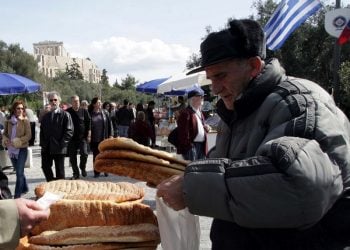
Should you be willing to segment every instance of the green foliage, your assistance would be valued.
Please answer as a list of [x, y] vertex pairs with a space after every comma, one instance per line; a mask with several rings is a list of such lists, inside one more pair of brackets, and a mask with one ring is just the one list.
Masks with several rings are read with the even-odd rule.
[[132, 75], [128, 74], [127, 74], [126, 78], [122, 79], [122, 80], [120, 88], [122, 90], [134, 90], [137, 88], [135, 87], [138, 82]]
[[102, 70], [101, 80], [100, 84], [105, 85], [109, 85], [109, 80], [107, 79], [109, 79], [107, 75], [107, 70], [105, 69]]
[[75, 58], [74, 57], [73, 62], [71, 65], [68, 66], [66, 63], [66, 74], [70, 79], [75, 80], [82, 80], [84, 79], [82, 74], [80, 70], [79, 69], [80, 67], [78, 63], [77, 63]]
[[[29, 78], [40, 83], [44, 76], [38, 72], [37, 62], [35, 61], [34, 57], [26, 52], [21, 48], [19, 44], [12, 44], [8, 45], [3, 41], [0, 40], [0, 72], [15, 73]], [[38, 102], [41, 101], [41, 96], [36, 93], [31, 94], [13, 95], [0, 96], [0, 105], [3, 106], [9, 107], [14, 100], [19, 99], [26, 100], [27, 104], [31, 107], [36, 108]]]
[[189, 69], [197, 67], [199, 67], [201, 62], [201, 58], [199, 54], [193, 53], [187, 61], [186, 64], [186, 68]]

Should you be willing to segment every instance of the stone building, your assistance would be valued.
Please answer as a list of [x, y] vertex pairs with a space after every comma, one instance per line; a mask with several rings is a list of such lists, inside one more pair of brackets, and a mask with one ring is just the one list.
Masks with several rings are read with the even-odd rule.
[[74, 63], [73, 59], [80, 67], [79, 69], [81, 72], [85, 81], [87, 81], [95, 83], [99, 83], [101, 79], [101, 72], [98, 68], [96, 64], [92, 62], [89, 58], [85, 59], [79, 58], [72, 58], [63, 46], [63, 42], [49, 41], [42, 41], [44, 42], [34, 43], [33, 46], [34, 52], [34, 56], [37, 60], [39, 69], [41, 71], [46, 75], [51, 78], [55, 77], [58, 72], [66, 71], [66, 65], [70, 65]]

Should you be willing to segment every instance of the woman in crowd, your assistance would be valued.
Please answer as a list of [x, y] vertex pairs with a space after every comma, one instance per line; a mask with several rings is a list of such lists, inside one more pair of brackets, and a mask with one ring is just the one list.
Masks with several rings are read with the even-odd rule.
[[102, 108], [107, 111], [108, 111], [109, 114], [111, 111], [111, 107], [110, 102], [107, 101], [103, 103]]
[[4, 126], [3, 141], [3, 145], [7, 147], [9, 156], [11, 160], [13, 166], [16, 172], [16, 181], [14, 198], [20, 198], [22, 194], [29, 192], [25, 175], [24, 174], [24, 168], [27, 157], [28, 151], [29, 141], [32, 135], [31, 132], [30, 123], [25, 114], [25, 106], [23, 101], [19, 100], [14, 102], [12, 106], [11, 111], [9, 118], [5, 122]]
[[[92, 99], [91, 103], [88, 108], [89, 113], [91, 117], [91, 137], [90, 148], [93, 153], [93, 162], [95, 162], [95, 158], [99, 153], [98, 146], [100, 142], [107, 138], [113, 138], [113, 132], [111, 120], [108, 111], [102, 108], [101, 100], [97, 97]], [[100, 173], [94, 170], [94, 177], [97, 178], [100, 176]], [[108, 174], [106, 173], [103, 175], [108, 176]]]
[[153, 135], [153, 132], [151, 127], [146, 121], [145, 117], [145, 113], [142, 111], [138, 111], [137, 114], [136, 121], [130, 125], [130, 127], [128, 131], [128, 137], [141, 144], [146, 146], [150, 146], [151, 139]]

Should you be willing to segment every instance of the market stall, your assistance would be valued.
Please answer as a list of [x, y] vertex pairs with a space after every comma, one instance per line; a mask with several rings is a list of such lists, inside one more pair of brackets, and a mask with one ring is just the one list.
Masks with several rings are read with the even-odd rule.
[[[9, 73], [0, 73], [0, 95], [3, 96], [12, 95], [16, 95], [28, 93], [33, 93], [41, 90], [41, 86], [39, 83], [20, 75]], [[11, 162], [8, 156], [6, 149], [0, 150], [0, 155], [1, 167], [5, 167], [12, 166]], [[27, 167], [32, 166], [32, 153], [31, 148], [28, 148], [28, 154], [27, 161], [25, 165]]]

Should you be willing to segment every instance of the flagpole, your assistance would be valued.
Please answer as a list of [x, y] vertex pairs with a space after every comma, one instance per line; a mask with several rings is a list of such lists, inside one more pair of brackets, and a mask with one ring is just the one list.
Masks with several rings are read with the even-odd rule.
[[[339, 79], [340, 60], [340, 46], [337, 42], [337, 40], [335, 40], [334, 48], [333, 65], [333, 85], [334, 93], [333, 97], [336, 104], [338, 105], [340, 100], [339, 99], [340, 86]], [[340, 8], [341, 0], [336, 0], [336, 4], [335, 8], [338, 9]]]

